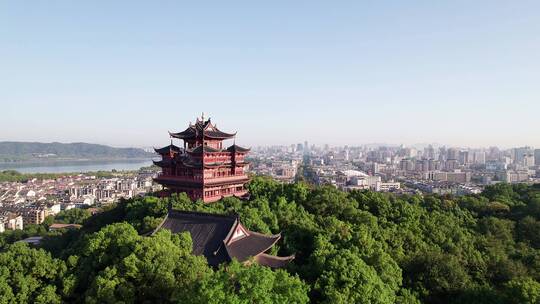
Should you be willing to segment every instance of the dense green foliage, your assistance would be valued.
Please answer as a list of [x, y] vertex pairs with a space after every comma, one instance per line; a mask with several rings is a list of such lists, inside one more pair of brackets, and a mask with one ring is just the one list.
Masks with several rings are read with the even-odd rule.
[[24, 230], [7, 230], [0, 234], [0, 252], [6, 246], [20, 240], [33, 236], [45, 236], [49, 234], [47, 229], [47, 225], [52, 221], [52, 218], [47, 219], [47, 223], [43, 223], [42, 225], [28, 224], [24, 226]]
[[77, 208], [73, 208], [71, 209], [62, 211], [55, 216], [54, 221], [54, 222], [58, 223], [73, 224], [83, 224], [91, 215], [90, 211], [86, 209]]
[[[5, 245], [0, 257], [0, 302], [77, 302], [100, 303], [133, 302], [226, 303], [539, 303], [540, 296], [540, 186], [498, 184], [488, 188], [483, 194], [460, 197], [446, 196], [402, 196], [366, 191], [346, 193], [328, 186], [314, 188], [302, 183], [283, 185], [269, 179], [256, 177], [249, 185], [251, 196], [249, 201], [227, 198], [213, 204], [192, 203], [184, 194], [165, 199], [147, 197], [124, 201], [97, 215], [86, 218], [80, 214], [62, 214], [63, 220], [83, 222], [81, 231], [68, 231], [55, 235], [48, 234], [41, 249], [32, 249], [22, 244]], [[191, 240], [188, 234], [174, 235], [164, 230], [152, 236], [144, 236], [158, 225], [166, 213], [169, 203], [176, 209], [238, 214], [249, 229], [266, 233], [282, 233], [283, 239], [272, 253], [283, 255], [296, 254], [296, 259], [284, 270], [273, 270], [258, 265], [246, 266], [235, 262], [216, 269], [208, 267], [204, 258], [191, 255]], [[43, 265], [50, 265], [48, 272], [43, 271]]]

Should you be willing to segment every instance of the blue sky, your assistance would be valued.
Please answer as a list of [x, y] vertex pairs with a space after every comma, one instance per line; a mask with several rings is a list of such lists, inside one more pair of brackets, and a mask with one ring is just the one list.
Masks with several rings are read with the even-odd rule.
[[83, 142], [103, 143], [118, 146], [148, 146], [168, 143], [167, 131], [181, 131], [204, 110], [224, 131], [238, 131], [237, 142], [249, 146], [303, 142], [332, 145], [374, 143], [408, 144], [432, 142], [458, 146], [498, 146], [540, 145], [540, 1], [137, 1], [2, 1], [0, 9], [0, 140]]

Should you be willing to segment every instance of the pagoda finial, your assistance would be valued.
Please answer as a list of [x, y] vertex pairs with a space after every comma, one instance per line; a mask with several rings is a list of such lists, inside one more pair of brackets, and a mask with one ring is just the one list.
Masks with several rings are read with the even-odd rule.
[[205, 115], [203, 111], [202, 113], [202, 117], [201, 115], [202, 122], [205, 122], [205, 116], [204, 118]]

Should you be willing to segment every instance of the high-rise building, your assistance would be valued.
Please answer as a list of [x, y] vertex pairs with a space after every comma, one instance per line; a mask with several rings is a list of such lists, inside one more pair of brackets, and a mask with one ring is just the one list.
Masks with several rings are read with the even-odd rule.
[[432, 159], [429, 159], [429, 169], [430, 171], [435, 170], [440, 170], [440, 162], [436, 160]]
[[486, 153], [483, 151], [477, 151], [473, 153], [474, 159], [475, 160], [473, 160], [475, 164], [485, 164], [486, 162]]
[[165, 187], [164, 194], [184, 192], [193, 200], [201, 199], [205, 202], [213, 202], [228, 196], [243, 196], [248, 193], [244, 186], [249, 180], [244, 171], [247, 164], [243, 157], [251, 150], [233, 144], [224, 150], [222, 141], [234, 138], [237, 133], [226, 133], [219, 130], [209, 119], [205, 120], [203, 115], [200, 121], [198, 117], [195, 124], [190, 124], [186, 130], [178, 133], [170, 133], [170, 137], [184, 140], [183, 149], [172, 144], [168, 146], [154, 150], [161, 155], [162, 160], [154, 163], [163, 169], [155, 181]]
[[535, 165], [539, 166], [540, 164], [540, 149], [535, 149], [534, 151]]
[[471, 173], [469, 172], [448, 172], [447, 175], [447, 180], [448, 182], [463, 183], [469, 183], [471, 178]]
[[435, 150], [432, 145], [428, 145], [430, 146], [424, 148], [424, 158], [430, 159], [434, 159], [435, 157]]
[[526, 181], [530, 178], [527, 171], [507, 171], [502, 177], [503, 181], [510, 183], [518, 183]]
[[461, 164], [465, 165], [470, 163], [469, 155], [469, 151], [460, 151], [459, 154], [459, 160], [460, 164]]
[[421, 160], [416, 160], [415, 166], [415, 170], [419, 172], [428, 172], [429, 170], [429, 160], [427, 159], [423, 159]]
[[533, 167], [535, 164], [535, 158], [533, 154], [528, 154], [523, 157], [523, 161], [522, 162], [525, 167]]
[[528, 147], [519, 147], [521, 148], [517, 148], [513, 149], [513, 153], [512, 158], [513, 156], [514, 163], [519, 164], [523, 163], [524, 158], [528, 155], [532, 155], [534, 153], [533, 152], [532, 148]]
[[294, 153], [295, 151], [296, 153], [296, 146], [293, 144], [291, 144], [290, 147], [290, 152]]
[[455, 148], [450, 148], [448, 149], [447, 150], [447, 160], [457, 160], [459, 157], [459, 150]]
[[441, 163], [446, 161], [447, 157], [447, 151], [445, 147], [441, 147], [440, 149], [439, 147], [439, 152], [438, 159]]
[[413, 171], [415, 167], [414, 164], [413, 160], [405, 158], [400, 161], [400, 169], [403, 171]]
[[445, 169], [448, 171], [452, 171], [458, 168], [458, 163], [456, 159], [448, 159], [446, 162]]

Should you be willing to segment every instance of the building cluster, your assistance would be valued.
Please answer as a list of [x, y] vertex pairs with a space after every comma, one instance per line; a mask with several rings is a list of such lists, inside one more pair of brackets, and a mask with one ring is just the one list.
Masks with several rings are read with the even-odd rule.
[[251, 170], [257, 174], [263, 174], [276, 177], [281, 166], [295, 167], [291, 171], [302, 168], [301, 176], [316, 184], [331, 184], [344, 190], [369, 189], [376, 191], [389, 191], [401, 193], [410, 193], [421, 192], [459, 195], [480, 192], [484, 186], [500, 182], [518, 183], [539, 181], [540, 175], [540, 150], [529, 147], [522, 147], [504, 150], [494, 147], [483, 149], [460, 148], [428, 145], [424, 147], [386, 146], [336, 147], [322, 146], [310, 146], [306, 142], [294, 145], [270, 147], [254, 149]]
[[273, 146], [271, 147], [258, 148], [252, 151], [249, 159], [250, 163], [249, 169], [252, 174], [269, 176], [277, 180], [287, 183], [291, 183], [295, 181], [297, 177], [299, 168], [300, 168], [303, 162], [303, 157], [302, 153], [298, 153], [294, 147]]
[[329, 184], [333, 185], [345, 191], [369, 189], [376, 191], [401, 191], [401, 183], [391, 180], [383, 179], [381, 176], [369, 174], [359, 168], [352, 160], [351, 150], [347, 148], [331, 148], [327, 145], [323, 148], [311, 146], [306, 142], [294, 145], [284, 146], [261, 147], [254, 149], [250, 160], [250, 170], [253, 174], [270, 176], [275, 179], [287, 182], [292, 182], [299, 179], [304, 179], [317, 185]]
[[423, 150], [409, 149], [398, 150], [399, 167], [396, 174], [402, 178], [410, 185], [427, 192], [460, 194], [467, 193], [478, 193], [484, 186], [500, 182], [514, 183], [535, 182], [540, 175], [540, 149], [535, 149], [528, 147], [522, 147], [504, 150], [494, 147], [486, 149], [464, 149], [440, 147], [436, 149], [432, 146], [427, 146]]
[[345, 191], [366, 190], [400, 193], [472, 194], [481, 192], [486, 185], [502, 182], [515, 183], [532, 183], [540, 181], [540, 149], [524, 147], [503, 150], [495, 147], [480, 149], [426, 146], [421, 148], [400, 146], [318, 147], [307, 143], [284, 146], [260, 147], [250, 150], [233, 144], [227, 148], [223, 144], [223, 140], [235, 138], [235, 134], [222, 132], [208, 120], [200, 119], [182, 132], [169, 134], [174, 138], [183, 139], [183, 147], [172, 145], [155, 150], [162, 159], [154, 162], [161, 168], [160, 172], [148, 170], [130, 174], [121, 173], [111, 177], [101, 177], [85, 175], [68, 176], [47, 180], [32, 180], [23, 183], [15, 182], [0, 182], [0, 232], [10, 229], [22, 229], [25, 225], [42, 223], [46, 217], [73, 208], [85, 208], [110, 204], [121, 198], [129, 198], [151, 192], [159, 192], [166, 195], [176, 192], [187, 192], [191, 198], [211, 202], [227, 196], [246, 196], [245, 185], [249, 179], [247, 173], [267, 176], [288, 183], [301, 179], [319, 185], [331, 184]]
[[22, 230], [23, 228], [23, 217], [20, 215], [8, 211], [4, 211], [0, 213], [0, 233], [1, 233], [8, 229], [11, 230]]
[[123, 173], [111, 178], [86, 175], [67, 176], [55, 179], [42, 180], [34, 179], [23, 183], [19, 182], [0, 182], [0, 232], [9, 229], [22, 229], [24, 225], [42, 223], [48, 215], [57, 215], [60, 211], [75, 208], [87, 208], [94, 205], [99, 206], [112, 203], [121, 198], [128, 198], [159, 190], [160, 187], [151, 182], [156, 172], [150, 171], [142, 171], [136, 174]]

